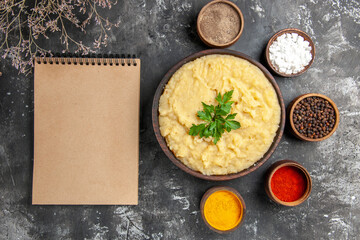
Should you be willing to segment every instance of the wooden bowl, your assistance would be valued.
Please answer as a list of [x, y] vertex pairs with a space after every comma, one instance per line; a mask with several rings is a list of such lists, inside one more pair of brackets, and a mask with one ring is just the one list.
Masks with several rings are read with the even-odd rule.
[[[295, 161], [289, 160], [281, 160], [271, 165], [267, 172], [267, 174], [265, 182], [265, 190], [270, 199], [277, 203], [281, 205], [288, 206], [296, 206], [304, 202], [310, 195], [312, 188], [312, 181], [309, 173], [302, 165]], [[288, 166], [295, 167], [303, 172], [305, 177], [306, 177], [307, 183], [306, 189], [302, 197], [301, 196], [298, 200], [291, 202], [286, 202], [279, 199], [275, 196], [271, 189], [271, 180], [275, 172], [279, 169], [286, 166]]]
[[[211, 49], [209, 50], [201, 51], [185, 58], [170, 69], [165, 75], [159, 84], [154, 96], [152, 108], [152, 117], [153, 127], [157, 140], [159, 143], [161, 148], [169, 159], [177, 166], [184, 171], [196, 177], [207, 180], [219, 181], [230, 180], [249, 174], [257, 169], [269, 158], [275, 150], [283, 134], [285, 123], [285, 108], [283, 98], [279, 87], [273, 77], [264, 66], [242, 53], [225, 49]], [[237, 173], [225, 175], [205, 175], [186, 166], [180, 160], [176, 158], [172, 151], [168, 147], [166, 141], [160, 132], [159, 123], [159, 115], [158, 111], [159, 105], [159, 99], [163, 92], [164, 88], [174, 73], [185, 64], [198, 58], [206, 55], [210, 55], [213, 54], [219, 54], [235, 56], [246, 60], [258, 67], [262, 71], [274, 88], [276, 92], [281, 109], [281, 117], [279, 127], [275, 137], [269, 149], [262, 158], [258, 160], [255, 164], [248, 168]]]
[[[265, 52], [267, 62], [271, 70], [278, 75], [284, 77], [292, 77], [301, 75], [309, 69], [313, 62], [315, 57], [315, 46], [311, 38], [304, 32], [298, 29], [294, 28], [289, 28], [281, 30], [272, 36], [268, 42]], [[269, 49], [273, 42], [281, 35], [282, 35], [286, 33], [296, 33], [304, 38], [304, 40], [308, 41], [311, 47], [311, 50], [312, 58], [309, 64], [301, 71], [297, 73], [293, 74], [288, 74], [277, 71], [271, 62], [269, 54]]]
[[[244, 201], [241, 195], [233, 188], [225, 186], [216, 186], [218, 187], [213, 187], [206, 191], [201, 200], [200, 207], [201, 215], [204, 222], [210, 229], [220, 234], [232, 232], [239, 228], [243, 222], [245, 217], [246, 211], [246, 206]], [[204, 210], [205, 203], [209, 196], [218, 191], [227, 191], [232, 193], [237, 196], [242, 206], [242, 215], [241, 219], [237, 225], [233, 228], [225, 231], [217, 229], [211, 226], [208, 222], [205, 217]]]
[[[208, 3], [203, 7], [198, 15], [197, 22], [197, 32], [200, 38], [204, 43], [210, 47], [221, 48], [225, 48], [230, 46], [234, 44], [240, 37], [243, 31], [244, 25], [244, 20], [243, 15], [241, 11], [237, 6], [237, 5], [230, 1], [224, 0], [215, 0]], [[221, 3], [230, 5], [238, 14], [240, 18], [240, 28], [238, 33], [236, 37], [230, 41], [226, 43], [222, 44], [216, 44], [205, 37], [205, 36], [200, 27], [200, 23], [206, 9], [210, 6], [217, 3]]]
[[[307, 93], [309, 94], [304, 94], [297, 97], [289, 104], [287, 109], [289, 122], [290, 124], [290, 129], [293, 135], [299, 139], [302, 140], [311, 142], [322, 141], [330, 137], [336, 130], [338, 126], [340, 118], [339, 117], [339, 113], [338, 109], [336, 105], [331, 99], [326, 96], [322, 94], [316, 93]], [[308, 97], [319, 97], [324, 99], [328, 101], [334, 109], [335, 113], [335, 123], [333, 128], [328, 135], [324, 136], [325, 137], [315, 139], [309, 138], [305, 136], [298, 132], [298, 131], [295, 127], [293, 120], [293, 116], [294, 110], [296, 106], [299, 102]]]

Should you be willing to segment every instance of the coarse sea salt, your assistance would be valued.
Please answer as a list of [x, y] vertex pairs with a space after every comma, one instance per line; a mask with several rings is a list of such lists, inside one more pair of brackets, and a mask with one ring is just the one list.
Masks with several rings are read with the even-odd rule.
[[285, 33], [276, 38], [269, 48], [269, 57], [272, 64], [276, 70], [282, 73], [287, 74], [295, 74], [301, 71], [310, 63], [312, 59], [311, 48], [310, 43], [301, 36], [296, 33]]

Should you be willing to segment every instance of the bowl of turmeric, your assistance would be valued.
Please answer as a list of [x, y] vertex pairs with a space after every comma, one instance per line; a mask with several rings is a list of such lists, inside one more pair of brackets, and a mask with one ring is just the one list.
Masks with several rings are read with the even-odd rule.
[[244, 219], [246, 210], [245, 202], [241, 196], [234, 188], [223, 186], [216, 186], [218, 187], [213, 187], [206, 191], [202, 198], [200, 205], [201, 214], [205, 224], [212, 230], [216, 232], [221, 234], [231, 232], [237, 229], [242, 223]]

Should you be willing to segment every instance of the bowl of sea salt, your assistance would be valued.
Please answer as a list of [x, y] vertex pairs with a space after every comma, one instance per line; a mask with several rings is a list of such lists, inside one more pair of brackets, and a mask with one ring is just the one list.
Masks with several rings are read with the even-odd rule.
[[267, 62], [272, 71], [281, 76], [285, 77], [289, 77], [298, 76], [307, 71], [313, 62], [315, 57], [315, 47], [313, 42], [309, 36], [304, 32], [298, 29], [292, 28], [288, 28], [280, 31], [273, 35], [269, 41], [267, 45], [265, 53]]

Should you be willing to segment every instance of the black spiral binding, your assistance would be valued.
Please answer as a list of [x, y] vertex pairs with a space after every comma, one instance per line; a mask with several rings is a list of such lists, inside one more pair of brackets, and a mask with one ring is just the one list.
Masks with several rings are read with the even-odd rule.
[[56, 54], [53, 56], [49, 56], [41, 57], [39, 56], [35, 57], [35, 61], [39, 64], [57, 64], [68, 65], [72, 64], [77, 65], [93, 65], [116, 66], [137, 66], [136, 54], [130, 55], [121, 54], [123, 55], [115, 54], [109, 54], [111, 55], [104, 54], [80, 56], [76, 55], [67, 54], [67, 55], [60, 54]]

